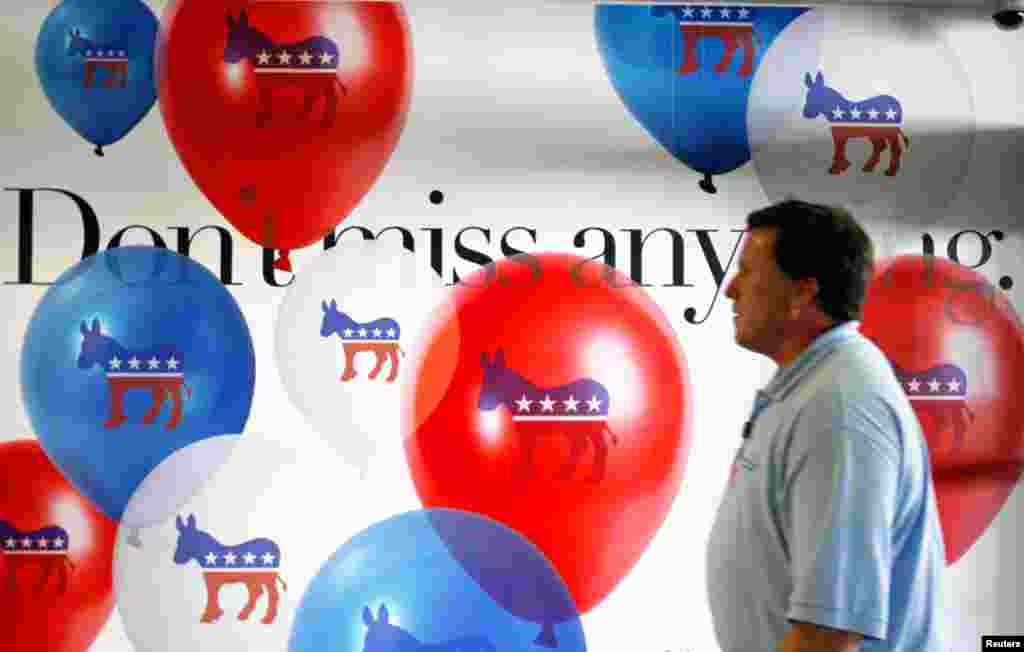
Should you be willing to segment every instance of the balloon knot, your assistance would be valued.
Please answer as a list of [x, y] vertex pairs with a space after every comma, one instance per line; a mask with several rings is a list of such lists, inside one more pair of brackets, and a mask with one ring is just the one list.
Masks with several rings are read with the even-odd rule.
[[289, 252], [287, 250], [283, 250], [279, 258], [274, 263], [274, 268], [283, 271], [292, 272], [292, 268], [289, 256]]
[[552, 648], [557, 647], [557, 642], [551, 622], [545, 622], [543, 625], [542, 630], [534, 641], [534, 644], [545, 647]]
[[105, 155], [102, 149], [102, 146], [98, 145], [94, 148], [94, 152], [96, 155], [101, 157]]
[[711, 176], [709, 173], [705, 173], [703, 178], [698, 184], [701, 189], [710, 194], [714, 194], [718, 191], [713, 184]]

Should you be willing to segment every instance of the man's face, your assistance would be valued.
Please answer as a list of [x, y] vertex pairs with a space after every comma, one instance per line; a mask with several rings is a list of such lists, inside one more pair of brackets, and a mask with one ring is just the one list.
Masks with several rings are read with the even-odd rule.
[[771, 357], [777, 356], [786, 338], [787, 319], [795, 284], [777, 267], [774, 256], [774, 246], [777, 234], [777, 227], [759, 227], [750, 230], [741, 250], [737, 273], [727, 287], [726, 296], [734, 301], [734, 311], [735, 337], [737, 344], [752, 351]]

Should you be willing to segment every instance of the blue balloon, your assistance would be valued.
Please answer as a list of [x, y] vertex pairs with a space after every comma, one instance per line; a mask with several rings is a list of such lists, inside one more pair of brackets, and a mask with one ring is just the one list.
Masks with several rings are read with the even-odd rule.
[[365, 652], [518, 652], [550, 650], [585, 652], [586, 643], [579, 617], [567, 587], [544, 555], [517, 532], [493, 520], [474, 513], [442, 508], [407, 512], [370, 526], [337, 550], [314, 577], [296, 609], [288, 652], [318, 652], [322, 650], [361, 650]]
[[110, 249], [84, 259], [64, 273], [49, 287], [33, 312], [24, 337], [20, 365], [23, 401], [35, 432], [48, 456], [81, 493], [112, 519], [120, 520], [133, 494], [148, 474], [173, 453], [205, 438], [242, 434], [250, 411], [255, 385], [255, 354], [248, 326], [236, 300], [210, 271], [190, 258], [160, 247], [130, 246]]
[[690, 5], [618, 5], [600, 4], [595, 6], [595, 32], [600, 53], [614, 90], [637, 121], [678, 160], [704, 176], [699, 185], [708, 193], [716, 192], [710, 176], [728, 173], [749, 161], [751, 153], [746, 126], [746, 113], [752, 78], [766, 50], [786, 25], [810, 8], [793, 7]]
[[102, 147], [118, 141], [146, 116], [155, 102], [157, 95], [154, 77], [154, 53], [158, 28], [157, 18], [147, 6], [138, 0], [65, 0], [46, 17], [37, 40], [35, 58], [37, 74], [47, 98], [55, 110], [84, 139], [96, 145], [95, 152], [102, 156]]

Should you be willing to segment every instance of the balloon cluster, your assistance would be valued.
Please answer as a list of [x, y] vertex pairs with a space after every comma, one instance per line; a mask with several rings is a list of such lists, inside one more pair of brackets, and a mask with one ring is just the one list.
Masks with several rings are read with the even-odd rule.
[[405, 123], [411, 95], [412, 58], [409, 26], [402, 3], [325, 2], [321, 3], [214, 0], [206, 3], [178, 0], [168, 5], [160, 28], [151, 10], [139, 0], [65, 0], [46, 17], [36, 44], [36, 65], [41, 84], [53, 108], [103, 156], [103, 147], [120, 140], [145, 117], [158, 97], [167, 134], [184, 166], [202, 193], [243, 235], [263, 247], [282, 251], [275, 267], [292, 272], [289, 251], [314, 244], [350, 214], [374, 184], [394, 151]]
[[[631, 116], [674, 158], [703, 176], [698, 186], [707, 193], [717, 193], [712, 177], [728, 173], [751, 161], [765, 194], [774, 201], [795, 193], [806, 200], [852, 205], [861, 219], [933, 214], [946, 208], [965, 182], [976, 127], [970, 80], [956, 54], [932, 25], [928, 13], [908, 7], [796, 6], [667, 4], [651, 3], [596, 3], [594, 21], [598, 48], [610, 82]], [[938, 66], [942, 71], [934, 83], [919, 83], [922, 66]], [[956, 124], [956, 129], [931, 129], [934, 124]]]
[[[286, 502], [275, 501], [270, 477], [292, 472], [286, 483], [314, 501], [323, 487], [275, 442], [245, 433], [255, 393], [255, 354], [247, 323], [233, 297], [210, 271], [185, 256], [157, 247], [116, 247], [85, 259], [61, 275], [36, 306], [24, 338], [20, 385], [37, 440], [31, 451], [49, 470], [32, 479], [51, 488], [26, 494], [13, 475], [0, 510], [0, 544], [11, 540], [17, 563], [16, 603], [41, 590], [77, 614], [54, 634], [55, 611], [33, 617], [31, 635], [46, 636], [53, 650], [85, 650], [109, 615], [113, 592], [131, 642], [143, 650], [170, 650], [192, 645], [221, 649], [320, 650], [326, 641], [359, 642], [372, 652], [438, 645], [454, 650], [586, 650], [580, 616], [605, 598], [632, 568], [664, 520], [681, 483], [689, 445], [691, 391], [683, 353], [668, 320], [646, 293], [603, 264], [564, 254], [523, 255], [492, 264], [451, 291], [429, 272], [375, 240], [336, 245], [299, 276], [278, 308], [277, 366], [288, 395], [342, 458], [365, 471], [373, 454], [401, 441], [423, 508], [379, 522], [349, 540], [315, 573], [304, 573], [301, 560], [319, 556], [326, 529]], [[287, 587], [297, 579], [308, 587], [298, 602]], [[39, 568], [38, 583], [20, 568], [31, 558]], [[93, 506], [86, 516], [72, 514], [70, 506]], [[97, 601], [91, 612], [76, 604]], [[584, 545], [575, 534], [592, 532]]]

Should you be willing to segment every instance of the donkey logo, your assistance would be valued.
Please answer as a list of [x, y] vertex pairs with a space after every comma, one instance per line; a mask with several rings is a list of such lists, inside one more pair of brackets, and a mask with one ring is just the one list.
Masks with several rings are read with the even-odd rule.
[[459, 638], [440, 643], [422, 643], [407, 631], [398, 626], [389, 623], [389, 615], [386, 606], [382, 604], [375, 619], [369, 607], [364, 606], [362, 616], [364, 623], [368, 627], [362, 652], [497, 652], [494, 645], [487, 637], [477, 636]]
[[729, 69], [737, 49], [742, 49], [743, 61], [737, 73], [739, 77], [748, 77], [752, 74], [754, 67], [755, 46], [758, 41], [751, 16], [752, 10], [744, 7], [736, 8], [724, 7], [716, 9], [708, 7], [699, 8], [691, 6], [655, 6], [650, 9], [655, 17], [669, 16], [678, 20], [683, 39], [683, 62], [677, 71], [678, 75], [689, 75], [700, 69], [697, 57], [697, 44], [703, 38], [720, 38], [726, 48], [719, 61], [712, 67], [719, 76]]
[[85, 74], [83, 81], [83, 88], [92, 88], [97, 68], [110, 73], [103, 84], [107, 88], [126, 88], [128, 79], [128, 53], [126, 49], [120, 46], [105, 44], [97, 44], [90, 40], [83, 37], [77, 27], [70, 32], [70, 39], [67, 54], [71, 56], [82, 56]]
[[[118, 427], [128, 419], [124, 413], [123, 396], [128, 389], [148, 389], [152, 395], [152, 406], [142, 419], [145, 424], [151, 424], [161, 411], [165, 398], [169, 396], [174, 400], [171, 418], [164, 426], [168, 429], [174, 429], [182, 419], [183, 408], [181, 389], [184, 384], [183, 367], [183, 356], [172, 347], [161, 347], [143, 351], [129, 351], [111, 337], [102, 333], [100, 323], [97, 318], [90, 329], [82, 321], [80, 328], [83, 339], [78, 362], [79, 369], [91, 369], [95, 364], [105, 369], [110, 393], [112, 409], [110, 419], [103, 424], [108, 428]], [[187, 396], [191, 398], [191, 388], [185, 385]]]
[[559, 479], [571, 479], [589, 441], [595, 451], [594, 466], [588, 481], [598, 482], [604, 477], [609, 447], [608, 440], [609, 435], [613, 445], [618, 445], [618, 438], [607, 424], [609, 409], [609, 393], [601, 383], [589, 378], [582, 378], [557, 387], [541, 388], [528, 381], [524, 376], [506, 365], [504, 353], [499, 350], [491, 362], [485, 352], [480, 353], [483, 381], [478, 406], [480, 410], [491, 411], [504, 404], [511, 413], [522, 448], [520, 470], [524, 478], [533, 475], [533, 452], [541, 435], [560, 434], [568, 439], [571, 447], [569, 455], [561, 468]]
[[950, 451], [959, 450], [968, 427], [968, 420], [973, 422], [974, 414], [966, 403], [967, 379], [965, 372], [958, 366], [951, 364], [941, 364], [919, 372], [907, 371], [890, 361], [894, 371], [915, 411], [926, 414], [935, 419], [938, 430], [945, 432], [947, 422], [952, 428], [953, 437]]
[[32, 531], [21, 531], [5, 520], [0, 519], [0, 550], [5, 560], [8, 571], [8, 585], [11, 592], [16, 594], [17, 588], [16, 571], [31, 566], [40, 566], [38, 580], [35, 587], [35, 594], [40, 595], [46, 587], [50, 576], [56, 572], [59, 584], [58, 593], [62, 595], [66, 593], [68, 586], [68, 571], [75, 568], [68, 556], [69, 538], [66, 530], [57, 526], [50, 526]]
[[872, 172], [879, 162], [882, 151], [889, 147], [890, 162], [883, 174], [893, 177], [898, 171], [903, 150], [900, 138], [909, 150], [909, 140], [900, 127], [903, 117], [901, 105], [897, 99], [889, 95], [880, 95], [856, 102], [847, 99], [834, 89], [825, 85], [823, 74], [819, 71], [813, 81], [809, 73], [805, 74], [806, 97], [803, 112], [803, 118], [812, 119], [823, 114], [831, 126], [834, 148], [834, 154], [829, 173], [835, 175], [842, 174], [850, 165], [845, 154], [848, 139], [860, 137], [869, 139], [873, 148], [872, 154], [862, 168], [864, 172]]
[[369, 322], [361, 323], [355, 321], [346, 313], [339, 311], [336, 301], [332, 299], [330, 305], [322, 301], [323, 317], [319, 334], [326, 338], [336, 333], [341, 340], [345, 357], [345, 368], [340, 380], [344, 382], [349, 381], [357, 375], [354, 364], [356, 354], [362, 352], [373, 352], [376, 356], [376, 365], [369, 375], [370, 380], [376, 379], [383, 367], [385, 361], [390, 361], [390, 373], [385, 380], [393, 383], [399, 372], [399, 354], [406, 355], [399, 345], [400, 333], [399, 324], [392, 318], [380, 318]]
[[204, 623], [215, 623], [224, 613], [219, 604], [218, 596], [220, 587], [226, 584], [243, 583], [248, 590], [248, 601], [238, 616], [238, 620], [247, 620], [265, 590], [268, 597], [268, 608], [261, 622], [269, 625], [276, 619], [279, 601], [278, 581], [287, 592], [287, 586], [278, 573], [280, 564], [280, 551], [277, 544], [266, 538], [253, 539], [235, 546], [226, 546], [217, 541], [211, 534], [197, 528], [195, 516], [191, 514], [184, 523], [180, 516], [176, 516], [176, 526], [179, 533], [173, 559], [176, 564], [183, 565], [194, 559], [202, 568], [207, 594], [207, 604], [199, 622]]
[[253, 63], [262, 108], [257, 122], [264, 127], [271, 118], [272, 93], [275, 89], [297, 87], [305, 93], [304, 108], [299, 118], [304, 119], [312, 110], [317, 99], [323, 98], [325, 107], [322, 125], [329, 128], [334, 122], [339, 94], [347, 96], [347, 90], [337, 76], [339, 46], [331, 39], [320, 34], [295, 43], [278, 44], [266, 34], [250, 25], [244, 8], [236, 20], [229, 12], [227, 17], [228, 35], [223, 57], [225, 63], [237, 63], [244, 59]]

